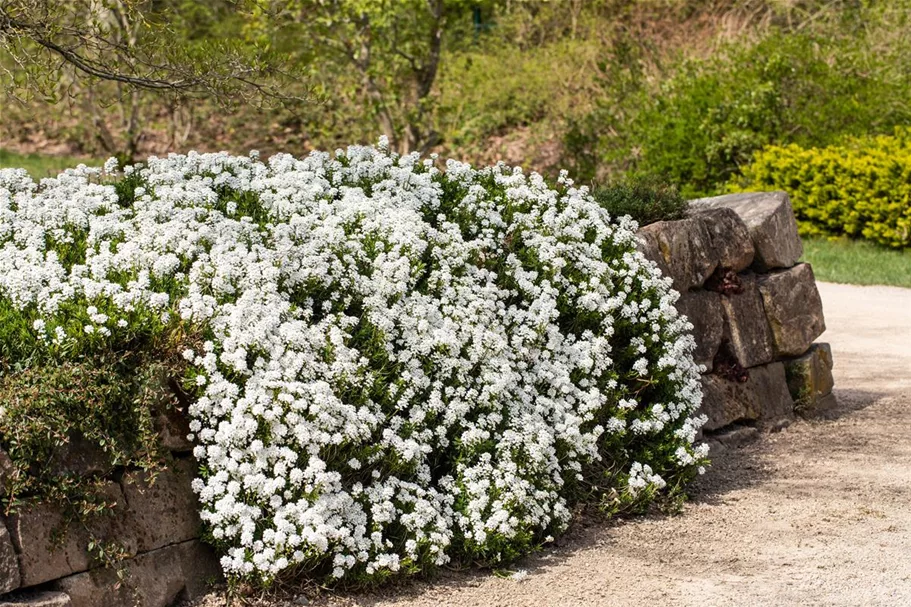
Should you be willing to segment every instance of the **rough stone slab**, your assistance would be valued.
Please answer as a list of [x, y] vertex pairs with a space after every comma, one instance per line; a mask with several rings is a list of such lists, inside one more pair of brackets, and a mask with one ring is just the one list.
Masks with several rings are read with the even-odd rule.
[[803, 263], [789, 269], [778, 271], [758, 277], [758, 285], [770, 327], [772, 332], [776, 357], [799, 356], [806, 352], [815, 339], [825, 331], [825, 325], [821, 299], [816, 286], [814, 274], [810, 265]]
[[833, 363], [830, 345], [822, 342], [811, 346], [807, 353], [799, 357], [784, 361], [789, 390], [795, 402], [795, 409], [803, 415], [812, 415], [820, 409], [820, 405], [829, 406], [834, 404], [833, 399], [824, 399], [832, 393], [834, 386], [834, 381], [832, 373]]
[[74, 433], [69, 436], [69, 441], [55, 452], [50, 465], [55, 474], [70, 474], [80, 476], [99, 474], [105, 474], [113, 468], [111, 457], [98, 445], [86, 440], [80, 433]]
[[661, 253], [655, 233], [651, 231], [646, 231], [640, 230], [637, 232], [636, 245], [637, 249], [649, 260], [655, 263], [663, 276], [670, 276], [670, 271]]
[[124, 475], [121, 485], [128, 509], [126, 514], [131, 536], [136, 544], [138, 552], [145, 552], [199, 537], [201, 525], [197, 498], [191, 487], [191, 483], [197, 472], [197, 465], [194, 459], [182, 459], [170, 463], [167, 469], [158, 473], [153, 482], [149, 482], [148, 474], [140, 471], [130, 472]]
[[703, 427], [703, 431], [710, 432], [726, 427], [735, 422], [770, 422], [793, 417], [794, 403], [789, 393], [783, 364], [779, 362], [773, 363], [749, 369], [749, 378], [743, 383], [731, 381], [713, 374], [704, 375], [702, 379], [703, 387], [703, 400], [701, 412], [709, 418]]
[[828, 412], [837, 408], [838, 402], [834, 393], [831, 393], [820, 398], [816, 405], [815, 409], [813, 412], [814, 415], [818, 415], [825, 416]]
[[746, 269], [753, 263], [755, 255], [755, 249], [749, 232], [744, 222], [734, 210], [726, 207], [704, 209], [696, 209], [692, 212], [692, 216], [704, 224], [710, 237], [711, 253], [717, 261], [719, 267], [739, 272]]
[[758, 287], [756, 277], [751, 274], [741, 275], [742, 293], [723, 294], [720, 299], [724, 314], [724, 336], [730, 344], [731, 351], [739, 364], [747, 368], [771, 362], [775, 357], [773, 335], [764, 308], [762, 296]]
[[172, 452], [179, 453], [187, 453], [193, 450], [194, 444], [186, 438], [190, 433], [189, 420], [186, 414], [176, 407], [167, 407], [159, 410], [154, 420], [154, 424], [159, 436], [162, 447]]
[[759, 192], [734, 194], [691, 201], [690, 206], [695, 210], [714, 208], [729, 208], [736, 212], [747, 227], [755, 249], [754, 267], [759, 271], [766, 271], [770, 269], [792, 267], [800, 258], [803, 251], [789, 197], [786, 192]]
[[20, 587], [21, 583], [21, 578], [18, 558], [10, 535], [4, 523], [0, 520], [0, 594], [6, 593]]
[[154, 408], [154, 425], [159, 437], [161, 446], [172, 452], [181, 453], [187, 453], [192, 451], [194, 444], [186, 438], [190, 434], [189, 419], [186, 410], [189, 403], [185, 402], [186, 397], [181, 395], [179, 383], [168, 375], [163, 369], [154, 379], [150, 390], [160, 394], [160, 400]]
[[711, 237], [704, 222], [693, 217], [681, 220], [656, 222], [640, 229], [639, 234], [647, 243], [640, 248], [646, 256], [656, 262], [665, 274], [673, 280], [674, 289], [681, 292], [701, 286], [717, 267], [717, 261], [711, 254]]
[[142, 554], [123, 563], [126, 573], [126, 579], [119, 585], [116, 571], [109, 569], [97, 569], [58, 580], [53, 586], [69, 595], [73, 607], [132, 607], [137, 604], [143, 607], [167, 607], [181, 602], [195, 599], [206, 593], [211, 583], [222, 579], [221, 569], [217, 557], [211, 549], [196, 540], [168, 546]]
[[745, 387], [741, 384], [727, 380], [714, 374], [709, 374], [702, 377], [703, 398], [700, 410], [708, 419], [701, 429], [705, 432], [713, 432], [739, 421], [755, 420], [758, 416], [758, 411], [753, 400], [745, 397]]
[[124, 523], [124, 500], [119, 485], [110, 482], [105, 489], [106, 498], [117, 503], [111, 514], [91, 517], [84, 525], [69, 525], [59, 545], [52, 540], [64, 530], [65, 517], [61, 506], [50, 504], [31, 505], [10, 516], [8, 523], [9, 531], [19, 556], [19, 565], [22, 586], [31, 586], [87, 570], [95, 564], [87, 549], [91, 534], [102, 540], [115, 541], [129, 554], [136, 554], [136, 545]]
[[24, 592], [0, 598], [0, 607], [67, 607], [72, 604], [69, 596], [63, 592], [51, 591], [24, 591]]
[[704, 365], [708, 371], [712, 370], [713, 360], [720, 346], [724, 332], [724, 313], [721, 303], [721, 296], [717, 293], [706, 291], [684, 292], [676, 304], [677, 310], [688, 318], [694, 327], [693, 334], [696, 340], [696, 349], [694, 353], [694, 358], [697, 363]]

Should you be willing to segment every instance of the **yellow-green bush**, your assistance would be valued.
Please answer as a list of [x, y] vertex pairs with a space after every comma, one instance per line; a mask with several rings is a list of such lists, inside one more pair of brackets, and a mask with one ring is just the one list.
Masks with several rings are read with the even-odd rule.
[[896, 129], [894, 135], [847, 139], [842, 145], [804, 149], [797, 145], [769, 146], [755, 154], [753, 161], [731, 185], [730, 190], [783, 190], [789, 192], [801, 232], [806, 235], [843, 235], [866, 239], [891, 247], [902, 248], [911, 246], [911, 129]]

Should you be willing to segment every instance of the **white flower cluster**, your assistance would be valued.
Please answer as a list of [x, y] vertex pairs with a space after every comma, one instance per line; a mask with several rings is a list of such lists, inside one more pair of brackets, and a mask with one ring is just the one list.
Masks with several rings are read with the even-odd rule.
[[669, 476], [692, 474], [706, 452], [694, 443], [700, 420], [690, 417], [700, 402], [699, 368], [692, 362], [693, 341], [673, 306], [676, 295], [650, 262], [635, 251], [633, 223], [614, 224], [587, 192], [564, 178], [554, 190], [540, 176], [501, 166], [480, 170], [450, 160], [443, 172], [430, 160], [392, 155], [381, 145], [298, 158], [280, 154], [267, 161], [224, 154], [174, 155], [125, 169], [122, 186], [106, 185], [100, 172], [80, 167], [36, 185], [21, 171], [0, 170], [0, 296], [34, 315], [33, 329], [50, 348], [86, 340], [113, 339], [126, 331], [203, 331], [205, 344], [182, 353], [193, 365], [198, 398], [190, 409], [202, 476], [194, 482], [211, 535], [226, 551], [221, 563], [228, 574], [269, 578], [296, 564], [336, 577], [410, 570], [464, 556], [493, 560], [531, 548], [565, 527], [577, 496], [615, 489], [633, 501], [644, 486], [663, 487]]

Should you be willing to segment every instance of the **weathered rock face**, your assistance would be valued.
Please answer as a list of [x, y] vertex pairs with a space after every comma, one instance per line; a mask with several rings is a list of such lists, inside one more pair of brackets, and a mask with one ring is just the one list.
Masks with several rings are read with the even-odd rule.
[[673, 280], [674, 287], [682, 293], [676, 308], [692, 322], [697, 346], [694, 355], [698, 363], [705, 365], [709, 373], [703, 376], [704, 399], [703, 410], [709, 420], [703, 429], [722, 444], [720, 437], [738, 436], [791, 418], [795, 412], [812, 413], [832, 404], [831, 352], [825, 345], [811, 346], [824, 329], [821, 304], [811, 269], [805, 264], [798, 264], [802, 249], [788, 195], [782, 192], [736, 194], [692, 201], [686, 220], [653, 224], [640, 230], [640, 250]]
[[195, 540], [170, 545], [141, 555], [124, 563], [127, 576], [121, 584], [116, 572], [110, 569], [97, 569], [58, 580], [53, 587], [69, 596], [73, 607], [132, 607], [138, 604], [144, 607], [166, 607], [199, 597], [207, 591], [209, 583], [220, 581], [222, 573], [217, 558], [210, 548]]
[[[27, 587], [92, 569], [98, 565], [87, 549], [90, 539], [113, 541], [128, 557], [144, 553], [169, 545], [197, 538], [201, 535], [197, 500], [191, 488], [191, 482], [196, 470], [194, 459], [177, 460], [166, 470], [159, 473], [152, 484], [147, 474], [138, 471], [126, 472], [121, 483], [110, 482], [105, 491], [105, 499], [116, 505], [110, 515], [91, 516], [82, 524], [67, 524], [66, 514], [59, 505], [44, 504], [27, 507], [10, 517], [8, 524], [18, 555], [12, 554], [15, 571], [10, 566], [9, 579], [18, 581], [7, 591], [19, 586], [18, 577], [21, 572], [21, 585]], [[0, 534], [0, 576], [3, 571], [3, 538]], [[56, 543], [51, 539], [63, 535], [62, 541]]]
[[695, 291], [682, 294], [676, 305], [679, 312], [687, 317], [694, 327], [693, 334], [699, 336], [694, 357], [697, 363], [705, 366], [707, 370], [711, 371], [714, 358], [719, 348], [724, 332], [724, 320], [720, 294], [709, 291]]
[[798, 261], [802, 254], [802, 246], [788, 195], [783, 192], [764, 192], [760, 193], [742, 193], [691, 201], [691, 208], [698, 210], [713, 208], [728, 208], [733, 210], [746, 225], [755, 248], [754, 268], [758, 271], [766, 271], [770, 269], [790, 267]]
[[711, 237], [705, 223], [694, 217], [682, 220], [658, 222], [644, 227], [638, 233], [646, 242], [641, 249], [646, 257], [656, 262], [665, 274], [672, 278], [675, 289], [681, 293], [695, 287], [701, 286], [717, 267], [717, 261], [711, 253]]
[[834, 381], [832, 374], [833, 360], [830, 345], [825, 343], [812, 344], [806, 354], [784, 362], [789, 390], [795, 402], [795, 411], [802, 415], [811, 415], [832, 407], [837, 404], [833, 395]]
[[18, 560], [11, 538], [6, 526], [0, 524], [0, 594], [8, 592], [17, 588], [21, 585], [21, 579]]
[[643, 227], [637, 234], [636, 246], [639, 251], [649, 260], [653, 262], [657, 265], [663, 276], [670, 276], [670, 272], [662, 254], [654, 230], [647, 230]]
[[747, 382], [736, 382], [711, 374], [703, 376], [703, 398], [702, 411], [709, 419], [702, 429], [709, 432], [728, 426], [736, 422], [772, 422], [793, 417], [794, 402], [789, 393], [783, 363], [775, 362], [749, 369]]
[[69, 596], [65, 593], [53, 591], [24, 591], [0, 599], [0, 607], [67, 607], [72, 604]]
[[188, 453], [192, 451], [194, 444], [186, 438], [190, 434], [189, 417], [186, 411], [189, 404], [181, 389], [178, 381], [163, 373], [153, 380], [157, 383], [149, 388], [153, 391], [161, 391], [162, 397], [154, 411], [154, 425], [159, 437], [161, 446], [166, 450], [176, 453]]
[[755, 255], [755, 249], [749, 232], [745, 224], [733, 209], [723, 207], [707, 209], [696, 209], [692, 212], [692, 216], [703, 224], [710, 237], [710, 253], [717, 261], [718, 267], [739, 272], [748, 268], [753, 262]]
[[755, 276], [751, 274], [741, 275], [742, 292], [721, 296], [721, 302], [724, 314], [724, 336], [729, 341], [732, 352], [740, 365], [744, 367], [751, 367], [767, 363], [774, 359], [773, 338], [765, 312], [762, 299]]
[[758, 415], [758, 411], [749, 410], [750, 403], [739, 397], [744, 389], [742, 385], [712, 374], [702, 376], [703, 399], [700, 412], [709, 418], [701, 429], [706, 432], [711, 432], [725, 427], [739, 420], [753, 419]]
[[158, 474], [153, 484], [149, 482], [148, 475], [142, 472], [131, 472], [124, 475], [121, 485], [127, 505], [126, 519], [131, 537], [139, 552], [146, 552], [174, 543], [181, 542], [199, 537], [201, 524], [198, 512], [199, 506], [190, 484], [196, 473], [196, 460], [189, 459], [175, 461], [168, 469]]
[[809, 264], [803, 263], [786, 270], [778, 271], [759, 277], [758, 284], [773, 337], [776, 356], [798, 356], [804, 353], [818, 336], [822, 334], [825, 328], [821, 299], [817, 290], [813, 273]]
[[[105, 490], [105, 499], [116, 505], [110, 516], [91, 517], [84, 525], [66, 525], [67, 518], [61, 506], [54, 504], [43, 504], [26, 507], [9, 518], [7, 524], [19, 557], [19, 565], [22, 586], [31, 586], [89, 569], [93, 565], [92, 558], [86, 548], [92, 536], [106, 540], [116, 540], [128, 554], [136, 554], [136, 545], [124, 518], [125, 508], [124, 499], [118, 484], [110, 482]], [[65, 530], [65, 534], [59, 545], [53, 540]]]
[[82, 476], [109, 472], [113, 468], [110, 456], [98, 446], [87, 440], [81, 434], [75, 433], [69, 437], [68, 443], [60, 448], [55, 454], [51, 464], [52, 469], [58, 474], [73, 474]]
[[187, 453], [193, 450], [193, 443], [186, 438], [190, 433], [188, 415], [176, 408], [163, 408], [157, 414], [154, 421], [155, 427], [159, 435], [162, 447], [172, 452], [181, 453]]

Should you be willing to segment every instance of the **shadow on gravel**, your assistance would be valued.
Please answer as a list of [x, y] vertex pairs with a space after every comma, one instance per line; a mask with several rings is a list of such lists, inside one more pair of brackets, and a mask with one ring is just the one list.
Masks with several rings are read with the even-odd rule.
[[[760, 484], [776, 471], [776, 467], [763, 457], [778, 433], [760, 433], [751, 441], [739, 446], [726, 446], [715, 441], [711, 441], [712, 449], [710, 456], [712, 463], [705, 475], [696, 480], [691, 487], [691, 501], [698, 503], [716, 504], [722, 501], [722, 496], [727, 493]], [[836, 406], [807, 420], [809, 424], [823, 424], [843, 418], [851, 414], [864, 409], [886, 397], [887, 393], [853, 389], [837, 389], [834, 391], [837, 401]], [[785, 433], [796, 430], [803, 421], [796, 421], [794, 426], [780, 430]]]
[[821, 420], [833, 420], [841, 418], [856, 411], [864, 409], [889, 395], [885, 392], [880, 392], [858, 389], [836, 387], [834, 393], [838, 404], [833, 408], [827, 411], [821, 413], [815, 418]]

